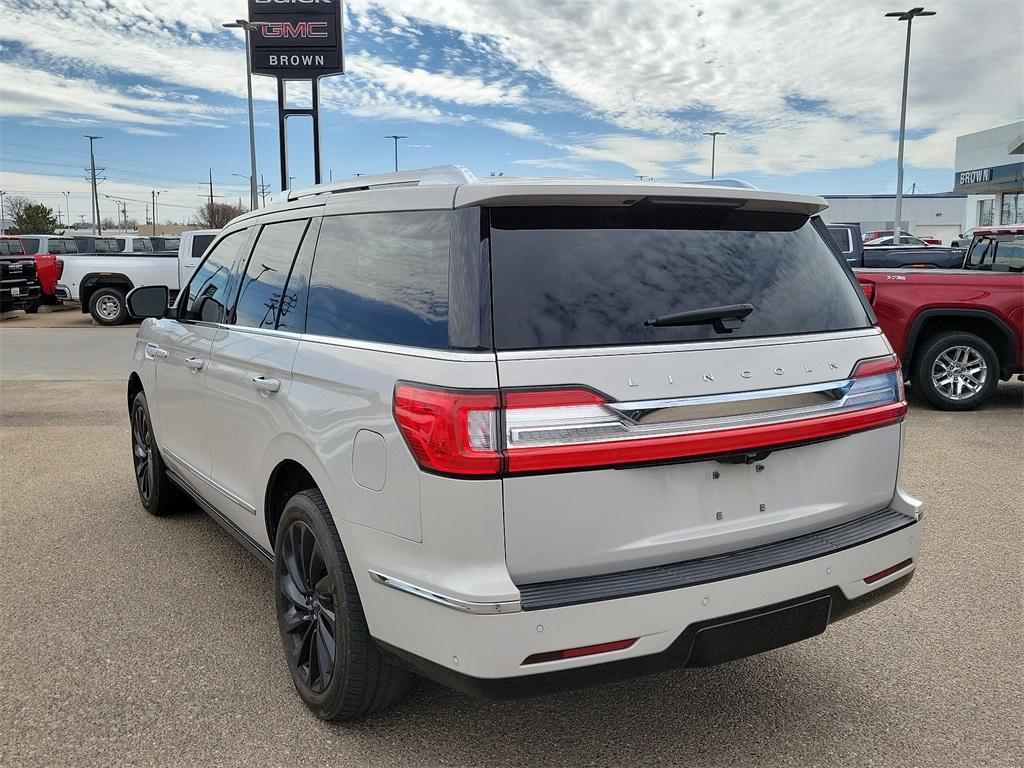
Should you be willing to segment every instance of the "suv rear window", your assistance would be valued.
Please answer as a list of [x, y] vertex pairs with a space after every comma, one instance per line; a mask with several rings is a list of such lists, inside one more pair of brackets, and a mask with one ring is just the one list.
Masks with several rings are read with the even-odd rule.
[[[643, 203], [628, 207], [514, 207], [490, 209], [490, 237], [495, 348], [505, 350], [663, 343], [812, 333], [869, 327], [870, 320], [847, 268], [834, 255], [813, 223], [803, 215], [736, 211], [725, 208]], [[711, 325], [664, 327], [645, 326], [645, 320], [677, 312], [748, 303], [755, 308], [737, 331], [720, 336]]]
[[0, 255], [25, 255], [25, 251], [22, 244], [19, 240], [0, 240]]
[[978, 237], [974, 242], [965, 268], [978, 270], [991, 271], [1024, 272], [1024, 235], [1007, 234], [990, 236]]

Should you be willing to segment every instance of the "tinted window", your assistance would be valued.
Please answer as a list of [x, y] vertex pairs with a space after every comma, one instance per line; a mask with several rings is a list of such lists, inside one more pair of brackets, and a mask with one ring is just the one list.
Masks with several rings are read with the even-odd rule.
[[[839, 262], [807, 216], [670, 205], [636, 205], [629, 208], [497, 208], [491, 210], [492, 285], [495, 346], [500, 350], [656, 343], [823, 332], [866, 327], [870, 321], [845, 264]], [[717, 334], [712, 325], [661, 327], [645, 326], [647, 320], [677, 312], [748, 303], [755, 309], [729, 336]]]
[[79, 253], [77, 245], [73, 239], [50, 239], [48, 243], [48, 252], [51, 254], [56, 254]]
[[194, 236], [192, 243], [191, 255], [193, 259], [197, 259], [201, 258], [216, 236], [207, 234]]
[[278, 321], [278, 329], [302, 334], [306, 329], [306, 314], [309, 278], [320, 225], [320, 219], [314, 219], [308, 228], [291, 271], [285, 290]]
[[442, 349], [448, 347], [448, 276], [451, 211], [432, 211], [340, 216], [323, 218], [310, 282], [306, 328], [309, 333], [372, 341]]
[[261, 231], [242, 280], [235, 308], [234, 324], [249, 327], [275, 328], [285, 288], [298, 247], [309, 222], [305, 219], [265, 225]]
[[840, 249], [844, 253], [848, 253], [852, 252], [852, 240], [850, 230], [842, 227], [829, 227], [829, 231], [835, 239]]
[[[202, 319], [220, 323], [224, 319], [222, 309], [229, 308], [228, 292], [230, 287], [232, 267], [240, 252], [246, 245], [250, 233], [247, 229], [230, 234], [220, 241], [194, 275], [189, 285], [187, 299], [181, 319], [197, 320]], [[218, 304], [211, 304], [199, 317], [200, 299], [208, 296], [215, 300]]]
[[40, 240], [37, 238], [25, 238], [20, 238], [26, 253], [29, 254], [35, 254], [39, 252], [40, 244]]
[[152, 243], [149, 238], [135, 238], [133, 241], [133, 252], [153, 252], [154, 249]]
[[0, 240], [0, 254], [7, 255], [24, 255], [25, 251], [22, 243], [18, 240]]
[[981, 270], [996, 271], [1024, 272], [1024, 235], [1002, 235], [991, 237], [976, 238], [967, 263], [968, 268]]

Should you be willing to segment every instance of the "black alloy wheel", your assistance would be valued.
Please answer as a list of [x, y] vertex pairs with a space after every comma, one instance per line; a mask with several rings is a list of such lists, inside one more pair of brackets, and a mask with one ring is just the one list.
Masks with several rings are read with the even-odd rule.
[[294, 520], [284, 532], [282, 562], [277, 587], [284, 599], [279, 601], [280, 611], [279, 619], [289, 660], [305, 685], [315, 694], [322, 694], [330, 686], [334, 673], [337, 650], [337, 616], [334, 597], [335, 585], [314, 532], [304, 521]]
[[148, 507], [152, 503], [155, 487], [155, 470], [153, 437], [145, 404], [143, 400], [136, 400], [132, 413], [131, 421], [132, 425], [132, 444], [135, 475], [139, 493], [144, 505]]

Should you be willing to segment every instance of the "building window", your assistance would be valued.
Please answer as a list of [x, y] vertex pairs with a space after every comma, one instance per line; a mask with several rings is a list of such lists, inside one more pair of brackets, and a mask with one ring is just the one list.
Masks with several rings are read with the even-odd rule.
[[1001, 224], [1019, 224], [1024, 223], [1024, 193], [1007, 193], [1002, 196], [1001, 213]]
[[978, 209], [977, 226], [992, 226], [994, 223], [994, 201], [990, 199], [978, 201]]

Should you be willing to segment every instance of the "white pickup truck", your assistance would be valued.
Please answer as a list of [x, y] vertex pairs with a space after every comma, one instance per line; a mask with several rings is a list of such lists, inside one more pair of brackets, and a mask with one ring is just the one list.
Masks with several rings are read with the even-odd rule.
[[103, 325], [120, 325], [129, 318], [125, 301], [126, 294], [137, 286], [167, 285], [173, 298], [181, 285], [185, 284], [200, 261], [203, 254], [217, 234], [219, 230], [197, 230], [182, 233], [177, 253], [146, 252], [142, 253], [86, 253], [68, 254], [64, 256], [64, 270], [56, 289], [57, 297], [63, 300], [80, 302], [83, 314], [88, 311], [96, 322]]

